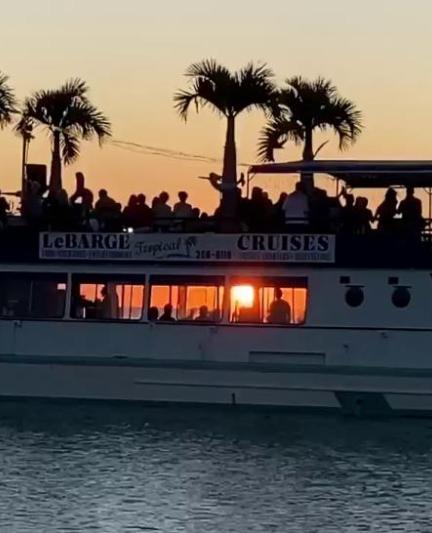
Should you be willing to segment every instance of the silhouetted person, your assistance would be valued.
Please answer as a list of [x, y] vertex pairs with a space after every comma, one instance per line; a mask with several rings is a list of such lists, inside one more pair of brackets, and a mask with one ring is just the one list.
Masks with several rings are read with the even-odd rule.
[[175, 320], [172, 315], [173, 311], [173, 306], [169, 303], [167, 303], [164, 307], [164, 311], [162, 315], [160, 316], [159, 321], [166, 322], [174, 322]]
[[167, 230], [170, 226], [172, 222], [172, 209], [168, 204], [169, 196], [167, 192], [161, 192], [158, 198], [158, 201], [154, 203], [153, 207], [152, 207], [154, 219], [154, 223], [157, 229], [163, 230]]
[[174, 206], [173, 213], [175, 218], [184, 219], [192, 217], [192, 208], [191, 204], [187, 203], [188, 195], [186, 191], [181, 191], [178, 193], [179, 201]]
[[118, 217], [118, 204], [110, 197], [105, 189], [101, 189], [98, 194], [99, 198], [95, 205], [95, 213], [101, 224], [104, 230], [109, 228], [107, 227], [111, 225], [112, 220]]
[[355, 230], [356, 234], [363, 235], [368, 234], [371, 230], [371, 225], [374, 219], [372, 211], [368, 207], [368, 199], [364, 197], [357, 197], [356, 201], [354, 206], [356, 211], [356, 226]]
[[117, 319], [119, 314], [119, 303], [117, 293], [114, 287], [107, 287], [106, 285], [102, 287], [101, 292], [102, 299], [100, 309], [101, 307], [101, 318], [106, 319]]
[[424, 224], [422, 213], [422, 204], [420, 200], [414, 196], [414, 188], [410, 186], [406, 186], [406, 197], [401, 201], [397, 210], [397, 213], [401, 214], [402, 218], [402, 228], [405, 233], [411, 236], [419, 236], [423, 228]]
[[355, 206], [355, 200], [353, 195], [348, 193], [343, 188], [341, 195], [345, 201], [345, 205], [341, 209], [341, 228], [342, 232], [348, 235], [352, 235], [356, 233], [356, 231], [358, 224], [358, 215], [357, 210]]
[[209, 321], [211, 320], [208, 308], [206, 305], [202, 305], [199, 309], [199, 313], [198, 315], [195, 319], [195, 321]]
[[397, 210], [397, 193], [393, 188], [389, 188], [386, 192], [384, 200], [377, 209], [375, 217], [378, 221], [378, 230], [384, 233], [392, 233], [395, 228], [395, 222], [394, 218], [396, 214]]
[[312, 227], [316, 232], [325, 232], [329, 230], [330, 220], [330, 204], [326, 191], [315, 186], [312, 190], [309, 200], [309, 220]]
[[153, 322], [158, 320], [159, 312], [157, 307], [153, 306], [154, 307], [150, 307], [148, 311], [148, 321]]
[[153, 223], [153, 212], [151, 207], [146, 204], [146, 196], [143, 194], [139, 194], [137, 198], [137, 214], [138, 220], [137, 224], [139, 228], [150, 228]]
[[275, 288], [275, 300], [270, 304], [268, 318], [268, 322], [272, 324], [289, 324], [291, 321], [291, 308], [288, 302], [283, 299], [283, 291], [279, 288]]
[[126, 227], [136, 228], [138, 225], [138, 200], [136, 195], [131, 195], [128, 202], [127, 206], [123, 210], [122, 216], [123, 224]]
[[274, 221], [275, 229], [282, 229], [284, 226], [285, 222], [285, 218], [283, 208], [284, 203], [287, 197], [288, 196], [286, 192], [282, 192], [274, 206], [273, 213], [273, 217]]
[[76, 178], [76, 190], [70, 198], [70, 204], [75, 204], [79, 203], [84, 206], [88, 211], [92, 209], [93, 205], [93, 199], [94, 199], [92, 191], [85, 187], [85, 178], [83, 173], [77, 172], [75, 176]]
[[0, 220], [1, 228], [4, 228], [7, 224], [7, 215], [10, 208], [9, 204], [6, 199], [2, 196], [0, 191]]
[[305, 192], [303, 184], [300, 181], [295, 184], [295, 190], [286, 197], [283, 206], [285, 221], [285, 225], [288, 227], [293, 227], [296, 229], [302, 226], [306, 226], [309, 222], [309, 202], [308, 197]]

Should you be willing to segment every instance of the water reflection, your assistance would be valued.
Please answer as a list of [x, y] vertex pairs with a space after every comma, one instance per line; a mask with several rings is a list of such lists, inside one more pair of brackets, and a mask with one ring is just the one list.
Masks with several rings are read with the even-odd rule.
[[249, 411], [182, 408], [145, 408], [141, 406], [56, 406], [33, 402], [3, 404], [0, 408], [0, 451], [2, 476], [0, 480], [0, 529], [2, 533], [77, 532], [108, 533], [153, 531], [172, 532], [252, 532], [429, 531], [432, 505], [431, 476], [432, 421], [385, 420], [369, 421], [317, 416], [256, 413]]

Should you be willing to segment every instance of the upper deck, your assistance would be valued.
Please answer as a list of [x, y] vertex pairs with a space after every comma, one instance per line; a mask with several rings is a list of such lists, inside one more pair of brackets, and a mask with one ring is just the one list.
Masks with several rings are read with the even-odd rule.
[[[412, 231], [402, 218], [394, 217], [391, 227], [385, 231], [372, 227], [344, 227], [343, 209], [338, 196], [317, 195], [321, 203], [315, 213], [314, 191], [324, 192], [316, 187], [310, 194], [308, 220], [300, 224], [277, 213], [271, 220], [265, 219], [253, 200], [243, 199], [247, 205], [245, 218], [240, 205], [238, 216], [231, 224], [232, 232], [227, 234], [227, 226], [218, 216], [206, 217], [205, 221], [173, 218], [168, 221], [163, 220], [144, 228], [130, 227], [122, 219], [114, 220], [92, 232], [84, 219], [42, 220], [35, 224], [18, 217], [12, 217], [9, 224], [0, 232], [0, 261], [8, 262], [71, 261], [111, 262], [214, 263], [297, 264], [354, 268], [432, 268], [432, 241], [431, 236], [432, 200], [432, 161], [303, 161], [275, 164], [255, 165], [250, 168], [249, 174], [285, 174], [290, 178], [320, 174], [327, 174], [351, 189], [383, 189], [390, 186], [423, 189], [429, 194], [428, 214], [421, 219], [421, 226]], [[293, 182], [286, 189], [293, 190]]]

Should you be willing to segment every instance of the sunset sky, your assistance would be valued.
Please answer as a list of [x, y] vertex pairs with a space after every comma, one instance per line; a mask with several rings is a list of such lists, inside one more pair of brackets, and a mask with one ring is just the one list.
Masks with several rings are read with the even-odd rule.
[[[248, 0], [186, 0], [178, 1], [114, 0], [17, 0], [2, 6], [2, 29], [0, 36], [2, 55], [0, 70], [7, 74], [20, 99], [39, 88], [54, 88], [70, 77], [83, 77], [91, 87], [91, 98], [111, 119], [115, 139], [215, 157], [222, 156], [225, 123], [205, 109], [198, 117], [193, 113], [185, 126], [173, 109], [173, 93], [187, 82], [182, 76], [189, 63], [211, 56], [232, 68], [237, 68], [252, 60], [266, 62], [273, 68], [278, 82], [297, 73], [311, 78], [320, 75], [331, 78], [343, 95], [355, 101], [364, 114], [365, 131], [356, 145], [341, 157], [356, 158], [432, 159], [430, 124], [432, 120], [432, 72], [431, 47], [432, 1], [425, 0], [364, 0], [350, 3], [345, 0], [310, 1], [275, 0], [260, 2]], [[164, 188], [173, 195], [180, 189], [189, 189], [192, 202], [210, 209], [217, 202], [217, 195], [206, 182], [198, 180], [197, 176], [220, 170], [219, 165], [180, 161], [128, 152], [107, 143], [102, 150], [95, 143], [84, 145], [79, 163], [65, 170], [65, 185], [70, 192], [74, 187], [74, 173], [78, 168], [86, 174], [88, 186], [95, 190], [103, 186], [117, 199], [124, 202], [131, 192], [145, 192], [150, 198]], [[0, 186], [3, 191], [19, 189], [21, 142], [10, 129], [0, 133], [1, 166]], [[247, 164], [255, 161], [257, 135], [265, 120], [258, 111], [239, 121], [238, 136], [239, 159]], [[30, 148], [30, 162], [49, 163], [49, 139], [41, 132]], [[275, 195], [287, 187], [281, 177], [260, 180]], [[299, 149], [292, 146], [279, 154], [279, 160], [299, 159]], [[337, 144], [333, 138], [322, 157], [338, 157]]]

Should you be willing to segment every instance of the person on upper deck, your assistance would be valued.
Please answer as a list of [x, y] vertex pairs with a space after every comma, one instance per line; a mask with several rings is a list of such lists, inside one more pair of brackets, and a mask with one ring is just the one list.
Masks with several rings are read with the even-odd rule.
[[283, 292], [278, 286], [275, 290], [275, 297], [274, 301], [270, 304], [268, 317], [267, 319], [268, 323], [273, 324], [290, 324], [291, 320], [291, 308], [288, 302], [283, 299]]
[[309, 201], [302, 182], [300, 181], [295, 184], [295, 190], [287, 196], [282, 207], [284, 212], [286, 226], [304, 226], [308, 224], [309, 210]]
[[137, 196], [133, 194], [129, 197], [128, 204], [124, 208], [122, 214], [122, 222], [125, 227], [136, 228], [138, 225], [138, 204], [137, 206], [138, 201]]
[[176, 320], [175, 319], [172, 315], [173, 311], [173, 307], [172, 304], [168, 303], [164, 306], [164, 311], [162, 315], [159, 317], [159, 321], [166, 322], [173, 322]]
[[166, 191], [162, 191], [158, 197], [158, 200], [153, 203], [152, 207], [155, 227], [159, 230], [166, 230], [170, 227], [172, 220], [172, 208], [168, 205], [169, 195]]
[[187, 219], [192, 217], [192, 205], [187, 202], [188, 197], [188, 193], [184, 191], [180, 191], [178, 194], [179, 201], [174, 206], [173, 213], [175, 218], [182, 219]]
[[345, 204], [341, 209], [340, 213], [341, 219], [341, 229], [343, 233], [347, 235], [351, 235], [355, 234], [358, 222], [358, 214], [357, 210], [355, 206], [355, 200], [354, 195], [347, 192], [344, 187], [341, 192], [340, 196], [344, 198]]
[[137, 228], [150, 228], [153, 223], [153, 213], [152, 209], [146, 202], [146, 196], [142, 193], [137, 196]]
[[355, 230], [357, 235], [365, 235], [371, 231], [371, 224], [374, 220], [373, 213], [368, 207], [368, 199], [365, 197], [357, 197], [354, 205], [356, 212], [356, 226]]
[[85, 177], [82, 172], [78, 172], [75, 174], [76, 180], [76, 189], [70, 198], [70, 204], [72, 205], [80, 203], [88, 210], [92, 210], [94, 197], [91, 190], [85, 187]]
[[378, 230], [382, 232], [388, 233], [392, 233], [395, 228], [395, 220], [394, 220], [397, 210], [397, 194], [395, 190], [391, 187], [387, 189], [384, 200], [378, 207], [376, 212], [375, 217], [378, 221]]
[[422, 204], [420, 200], [414, 196], [414, 188], [410, 186], [406, 186], [406, 197], [400, 203], [397, 210], [397, 214], [401, 214], [403, 230], [407, 233], [413, 235], [419, 235], [424, 227], [424, 221], [422, 215]]
[[7, 224], [7, 215], [10, 208], [9, 204], [3, 195], [2, 197], [1, 194], [1, 190], [0, 192], [0, 220], [1, 228], [3, 229]]

